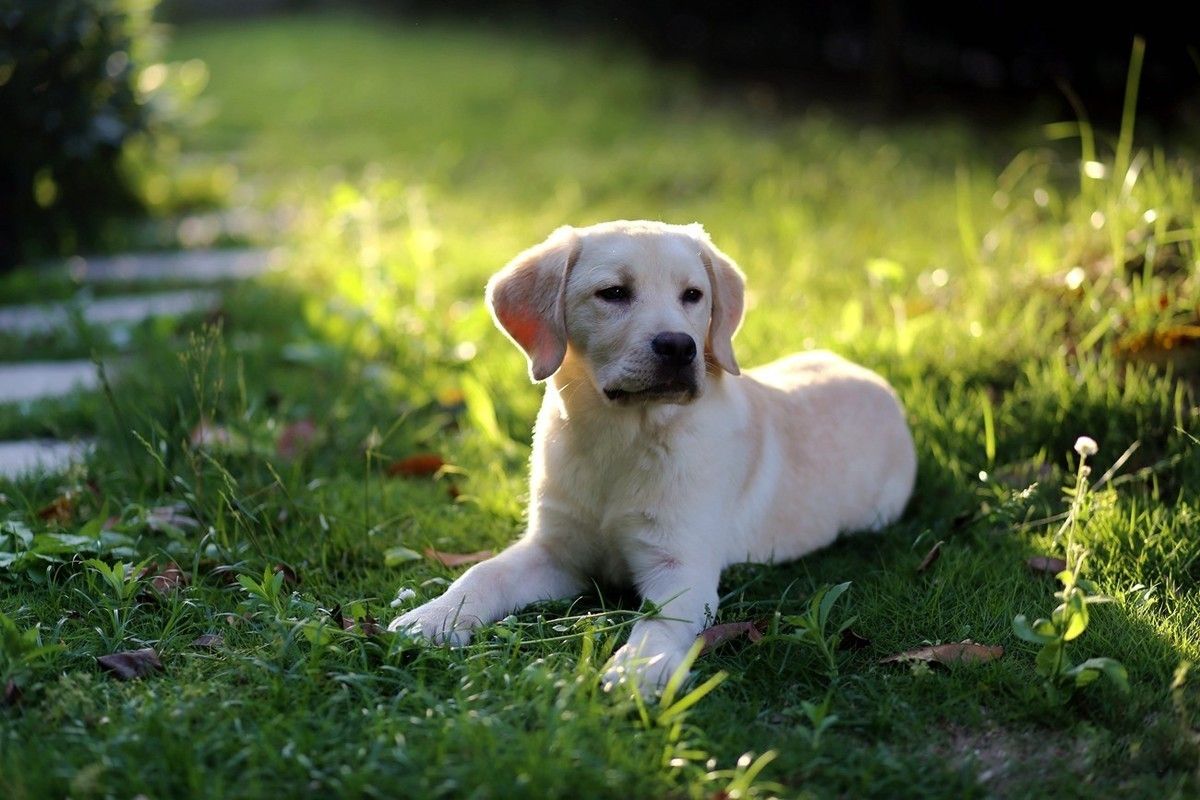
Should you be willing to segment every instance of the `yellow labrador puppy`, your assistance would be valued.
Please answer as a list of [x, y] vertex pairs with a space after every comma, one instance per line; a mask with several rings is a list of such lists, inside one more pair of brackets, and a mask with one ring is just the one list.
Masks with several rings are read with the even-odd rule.
[[916, 455], [902, 409], [890, 385], [874, 373], [825, 351], [793, 355], [742, 374], [730, 341], [742, 320], [744, 276], [697, 225], [618, 221], [581, 228], [561, 227], [542, 243], [520, 254], [488, 282], [487, 301], [498, 324], [527, 355], [533, 381], [548, 381], [533, 440], [528, 528], [521, 539], [492, 559], [468, 569], [443, 595], [395, 619], [390, 628], [456, 644], [466, 643], [473, 628], [540, 600], [580, 594], [591, 578], [633, 586], [661, 611], [634, 624], [628, 643], [615, 654], [604, 679], [609, 684], [630, 677], [647, 693], [663, 685], [716, 612], [721, 569], [735, 562], [792, 560], [831, 543], [842, 532], [878, 529], [899, 517], [913, 489]]

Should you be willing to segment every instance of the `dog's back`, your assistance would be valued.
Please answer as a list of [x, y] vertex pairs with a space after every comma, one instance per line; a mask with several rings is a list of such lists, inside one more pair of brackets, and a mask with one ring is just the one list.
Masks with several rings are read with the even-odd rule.
[[757, 558], [784, 560], [795, 558], [830, 543], [841, 532], [878, 529], [900, 517], [914, 484], [916, 465], [914, 447], [899, 401], [886, 381], [873, 372], [824, 350], [795, 354], [751, 370], [739, 381], [752, 407], [752, 417], [764, 440], [762, 448], [779, 461], [780, 474], [770, 512], [758, 537], [760, 546], [751, 555]]

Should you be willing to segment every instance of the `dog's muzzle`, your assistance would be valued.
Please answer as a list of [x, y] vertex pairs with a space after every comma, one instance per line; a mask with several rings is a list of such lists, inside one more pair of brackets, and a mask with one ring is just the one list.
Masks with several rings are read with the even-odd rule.
[[627, 386], [607, 388], [603, 392], [610, 401], [621, 403], [649, 402], [688, 403], [698, 395], [698, 388], [695, 364], [697, 352], [695, 340], [686, 333], [664, 332], [656, 335], [650, 342], [650, 348], [654, 355], [655, 365], [652, 379], [645, 386]]

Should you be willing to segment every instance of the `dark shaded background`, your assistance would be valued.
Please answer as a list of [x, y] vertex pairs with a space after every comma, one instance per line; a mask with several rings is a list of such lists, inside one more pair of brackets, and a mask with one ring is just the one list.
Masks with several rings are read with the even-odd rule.
[[[1036, 105], [1039, 115], [1077, 116], [1066, 95], [1075, 93], [1093, 122], [1115, 129], [1119, 123], [1131, 46], [1135, 35], [1147, 40], [1147, 55], [1139, 92], [1139, 118], [1152, 126], [1145, 134], [1200, 127], [1200, 3], [1072, 3], [1028, 1], [950, 4], [896, 0], [812, 0], [796, 3], [749, 0], [743, 2], [658, 0], [358, 0], [359, 5], [419, 20], [450, 16], [492, 25], [533, 24], [567, 35], [600, 35], [634, 45], [653, 59], [692, 65], [710, 80], [762, 83], [786, 104], [821, 98], [853, 103], [872, 113], [889, 116], [945, 110], [986, 119], [1005, 119]], [[321, 6], [324, 0], [165, 0], [167, 18], [181, 20], [207, 15], [258, 14]]]

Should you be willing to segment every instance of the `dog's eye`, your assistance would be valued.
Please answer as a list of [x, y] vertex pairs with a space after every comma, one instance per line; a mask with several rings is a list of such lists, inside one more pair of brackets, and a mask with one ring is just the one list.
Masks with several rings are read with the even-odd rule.
[[686, 304], [693, 304], [699, 302], [703, 297], [703, 293], [700, 289], [694, 288], [688, 288], [681, 294], [681, 301]]
[[611, 286], [597, 291], [596, 296], [607, 302], [624, 302], [630, 300], [632, 296], [631, 292], [626, 286]]

